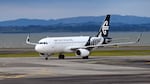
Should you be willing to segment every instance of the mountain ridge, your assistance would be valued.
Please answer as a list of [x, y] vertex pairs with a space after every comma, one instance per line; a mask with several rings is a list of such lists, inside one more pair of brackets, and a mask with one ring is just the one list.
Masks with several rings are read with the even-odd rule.
[[[41, 19], [29, 19], [23, 18], [14, 20], [2, 21], [0, 22], [0, 26], [22, 26], [37, 25], [47, 26], [49, 25], [60, 24], [58, 23], [66, 24], [81, 23], [85, 23], [89, 22], [100, 23], [102, 22], [105, 16], [80, 16], [78, 17], [70, 17], [68, 18], [54, 19], [45, 20]], [[146, 17], [132, 16], [127, 15], [129, 16], [113, 15], [111, 17], [111, 22], [114, 23], [130, 24], [143, 24], [150, 23], [150, 17]]]
[[[1, 21], [0, 24], [0, 33], [30, 33], [53, 32], [81, 32], [94, 31], [98, 31], [101, 25], [104, 20], [105, 16], [82, 16], [78, 17], [74, 17], [58, 19], [41, 20], [39, 19], [26, 19], [24, 18], [15, 20], [5, 21]], [[150, 17], [146, 17], [130, 16], [112, 15], [111, 18], [110, 31], [145, 31], [150, 31]]]

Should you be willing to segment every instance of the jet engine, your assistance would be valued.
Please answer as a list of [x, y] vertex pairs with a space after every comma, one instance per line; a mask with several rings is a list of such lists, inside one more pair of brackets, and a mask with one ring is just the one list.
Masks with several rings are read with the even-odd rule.
[[85, 57], [89, 55], [90, 54], [89, 50], [85, 49], [79, 49], [74, 53], [78, 56]]

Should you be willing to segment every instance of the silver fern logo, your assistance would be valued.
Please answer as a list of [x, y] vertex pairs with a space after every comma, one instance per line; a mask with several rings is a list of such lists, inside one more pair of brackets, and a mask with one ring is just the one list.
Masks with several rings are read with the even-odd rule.
[[103, 25], [102, 31], [104, 35], [107, 35], [107, 31], [109, 27], [108, 25], [108, 21], [105, 21]]

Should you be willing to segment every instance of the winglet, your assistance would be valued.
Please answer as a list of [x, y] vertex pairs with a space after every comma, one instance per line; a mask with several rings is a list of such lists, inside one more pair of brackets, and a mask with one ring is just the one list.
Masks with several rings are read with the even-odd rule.
[[31, 43], [30, 40], [30, 35], [29, 33], [26, 39], [26, 43], [30, 45], [36, 45], [38, 43]]
[[30, 35], [29, 33], [26, 39], [26, 43], [30, 42]]
[[138, 37], [136, 41], [137, 44], [141, 39], [142, 35], [142, 32]]

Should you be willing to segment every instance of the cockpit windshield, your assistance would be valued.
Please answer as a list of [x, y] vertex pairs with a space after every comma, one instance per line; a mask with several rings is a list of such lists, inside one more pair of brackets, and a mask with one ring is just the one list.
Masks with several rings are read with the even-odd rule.
[[39, 42], [39, 44], [49, 44], [46, 42]]

